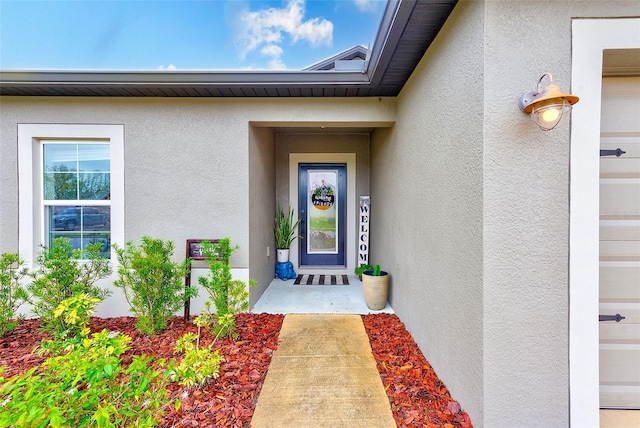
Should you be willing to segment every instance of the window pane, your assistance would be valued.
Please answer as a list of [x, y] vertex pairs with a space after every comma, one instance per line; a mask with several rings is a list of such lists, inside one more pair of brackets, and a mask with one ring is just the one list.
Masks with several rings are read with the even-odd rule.
[[80, 199], [87, 200], [110, 200], [110, 173], [81, 173], [79, 176], [79, 183]]
[[46, 206], [49, 232], [47, 245], [50, 245], [56, 238], [63, 237], [70, 239], [73, 249], [85, 248], [88, 244], [99, 242], [103, 244], [102, 251], [104, 257], [110, 257], [110, 206]]
[[338, 254], [338, 248], [337, 234], [338, 222], [336, 204], [338, 199], [337, 190], [337, 180], [338, 172], [329, 170], [327, 171], [308, 171], [308, 181], [309, 185], [308, 194], [308, 204], [307, 217], [308, 231], [306, 243], [308, 253], [325, 254]]
[[74, 200], [78, 199], [77, 188], [77, 174], [74, 172], [48, 172], [44, 174], [44, 200]]
[[110, 150], [109, 145], [103, 144], [82, 144], [78, 146], [78, 159], [79, 171], [84, 172], [110, 172]]
[[44, 149], [44, 172], [68, 172], [70, 171], [75, 172], [77, 169], [77, 149], [78, 145], [74, 144], [44, 144], [43, 151]]

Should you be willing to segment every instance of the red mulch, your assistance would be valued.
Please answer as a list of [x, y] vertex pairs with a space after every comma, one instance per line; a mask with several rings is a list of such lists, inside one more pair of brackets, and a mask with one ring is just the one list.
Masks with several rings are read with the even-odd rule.
[[453, 399], [446, 387], [440, 380], [397, 315], [385, 314], [363, 315], [362, 317], [381, 378], [391, 404], [394, 418], [398, 427], [447, 427], [472, 427], [468, 414], [462, 410], [458, 402]]
[[[170, 385], [171, 397], [180, 397], [182, 404], [177, 413], [172, 406], [168, 406], [160, 427], [250, 427], [250, 422], [273, 351], [277, 348], [277, 338], [284, 316], [278, 315], [242, 313], [237, 316], [238, 340], [220, 339], [215, 346], [225, 358], [220, 368], [220, 377], [201, 389], [185, 389], [176, 384]], [[468, 416], [452, 398], [444, 385], [438, 378], [397, 316], [386, 314], [375, 314], [362, 317], [371, 342], [372, 350], [396, 420], [398, 427], [459, 427], [466, 428], [472, 426]], [[181, 317], [173, 318], [167, 331], [155, 336], [144, 336], [135, 329], [136, 319], [131, 317], [92, 318], [91, 327], [94, 332], [105, 328], [132, 336], [131, 348], [124, 356], [125, 363], [134, 355], [143, 354], [172, 359], [175, 341], [187, 331], [196, 332], [196, 327], [192, 323], [185, 327]], [[21, 321], [17, 329], [0, 338], [0, 366], [7, 366], [6, 377], [25, 371], [44, 360], [31, 351], [42, 341], [49, 336], [39, 331], [38, 319]], [[207, 332], [202, 332], [202, 343], [209, 343], [211, 339]]]

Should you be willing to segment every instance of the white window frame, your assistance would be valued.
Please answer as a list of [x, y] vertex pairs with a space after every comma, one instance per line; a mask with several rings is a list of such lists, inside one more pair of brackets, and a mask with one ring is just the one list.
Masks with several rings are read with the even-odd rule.
[[[41, 154], [43, 143], [58, 140], [84, 142], [108, 142], [110, 147], [111, 183], [111, 243], [122, 247], [125, 243], [124, 238], [124, 125], [42, 124], [18, 124], [18, 136], [19, 222], [19, 254], [32, 268], [46, 238], [44, 205], [42, 197], [42, 181], [43, 167]], [[111, 260], [115, 260], [115, 252], [111, 247]]]

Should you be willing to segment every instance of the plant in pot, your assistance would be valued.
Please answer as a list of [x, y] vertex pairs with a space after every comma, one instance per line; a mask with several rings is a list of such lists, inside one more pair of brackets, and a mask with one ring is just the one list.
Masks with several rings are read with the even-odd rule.
[[382, 271], [379, 264], [376, 264], [373, 269], [362, 272], [362, 278], [365, 301], [369, 309], [376, 310], [383, 310], [386, 304], [388, 293], [388, 285], [389, 275], [387, 271]]
[[357, 277], [362, 281], [362, 276], [363, 272], [371, 270], [373, 270], [373, 266], [372, 266], [368, 264], [360, 264], [359, 266], [355, 268], [354, 272]]
[[295, 235], [296, 229], [300, 221], [298, 218], [294, 223], [294, 211], [290, 206], [286, 214], [278, 202], [277, 214], [274, 220], [274, 234], [277, 252], [277, 262], [282, 263], [289, 261], [289, 250], [292, 243], [296, 238], [302, 238], [298, 235]]

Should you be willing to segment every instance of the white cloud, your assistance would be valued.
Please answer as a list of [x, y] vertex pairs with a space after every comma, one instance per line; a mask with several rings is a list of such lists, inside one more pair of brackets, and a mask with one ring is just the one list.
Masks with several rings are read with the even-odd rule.
[[281, 60], [283, 51], [280, 45], [288, 38], [292, 44], [299, 42], [308, 42], [311, 46], [332, 45], [333, 23], [323, 18], [314, 18], [304, 21], [305, 7], [305, 0], [289, 0], [284, 8], [271, 8], [254, 11], [243, 11], [239, 18], [240, 25], [239, 32], [236, 42], [240, 59], [244, 60], [248, 54], [262, 46], [261, 54], [271, 58], [270, 66], [277, 66], [277, 68], [287, 68]]
[[161, 65], [157, 67], [157, 70], [168, 71], [170, 71], [177, 70], [176, 66], [172, 64], [170, 64], [167, 66]]
[[268, 65], [269, 69], [286, 69], [286, 65], [283, 62], [281, 58], [283, 53], [283, 49], [279, 46], [274, 44], [270, 44], [265, 46], [261, 49], [260, 53], [264, 56], [271, 58]]
[[377, 6], [380, 2], [380, 0], [353, 0], [358, 10], [362, 12], [370, 12], [375, 11]]

